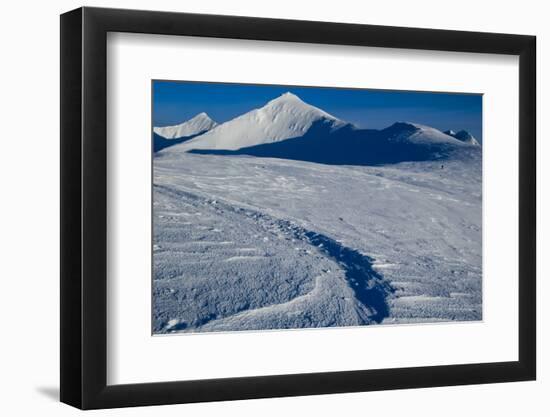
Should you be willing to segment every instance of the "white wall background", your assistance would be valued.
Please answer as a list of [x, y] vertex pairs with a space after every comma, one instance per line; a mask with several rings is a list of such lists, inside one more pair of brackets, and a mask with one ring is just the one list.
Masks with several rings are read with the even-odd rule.
[[[34, 1], [4, 2], [0, 19], [1, 65], [0, 113], [2, 124], [2, 147], [0, 162], [0, 178], [3, 202], [0, 206], [1, 283], [0, 315], [2, 334], [0, 346], [0, 409], [3, 415], [76, 415], [77, 411], [58, 402], [58, 363], [59, 187], [59, 14], [82, 5], [79, 1], [59, 0], [54, 3]], [[352, 0], [326, 1], [319, 0], [262, 2], [255, 0], [203, 0], [199, 2], [127, 0], [117, 2], [88, 0], [85, 5], [316, 20], [452, 29], [533, 34], [538, 36], [539, 199], [539, 303], [539, 377], [537, 382], [291, 398], [99, 411], [93, 415], [163, 416], [174, 415], [228, 416], [329, 415], [347, 413], [422, 416], [519, 415], [546, 416], [550, 411], [546, 393], [550, 391], [549, 330], [550, 305], [544, 298], [550, 291], [550, 265], [545, 257], [550, 249], [550, 222], [540, 214], [550, 210], [550, 193], [542, 189], [550, 178], [550, 168], [541, 164], [550, 158], [550, 147], [542, 140], [547, 131], [543, 118], [550, 95], [548, 79], [550, 52], [550, 33], [543, 2], [532, 0], [517, 2], [467, 0], [448, 2], [434, 0], [362, 2]]]

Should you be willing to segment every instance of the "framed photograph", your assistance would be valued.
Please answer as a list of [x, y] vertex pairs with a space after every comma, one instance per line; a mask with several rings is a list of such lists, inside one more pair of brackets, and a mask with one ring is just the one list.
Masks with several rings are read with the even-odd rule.
[[61, 402], [86, 409], [534, 380], [536, 373], [535, 37], [530, 36], [225, 16], [92, 8], [81, 8], [61, 15]]

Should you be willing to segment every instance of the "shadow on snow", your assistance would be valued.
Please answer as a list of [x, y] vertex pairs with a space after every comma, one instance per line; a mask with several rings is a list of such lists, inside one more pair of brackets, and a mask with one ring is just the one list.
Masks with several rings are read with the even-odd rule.
[[[325, 235], [311, 231], [285, 219], [277, 219], [267, 214], [249, 209], [245, 209], [217, 200], [216, 209], [226, 210], [239, 215], [251, 218], [267, 229], [277, 229], [298, 240], [303, 241], [317, 249], [320, 253], [336, 262], [344, 270], [346, 280], [360, 305], [359, 309], [366, 309], [366, 317], [361, 314], [365, 324], [382, 322], [390, 314], [387, 297], [395, 291], [390, 283], [384, 279], [382, 275], [375, 271], [372, 266], [372, 259], [356, 250], [345, 246], [333, 239]], [[156, 189], [180, 198], [185, 197], [193, 200], [202, 201], [201, 197], [186, 191], [173, 189], [165, 186], [155, 185]], [[198, 320], [193, 326], [197, 328], [219, 318], [215, 314], [211, 314]], [[188, 327], [188, 323], [180, 322], [171, 328], [171, 330], [184, 330]]]
[[358, 129], [351, 125], [347, 125], [337, 130], [333, 131], [330, 123], [326, 120], [319, 120], [313, 124], [303, 136], [272, 143], [257, 145], [236, 150], [194, 149], [189, 152], [197, 154], [232, 155], [246, 155], [262, 157], [278, 158], [336, 165], [358, 165], [373, 166], [410, 161], [440, 160], [449, 156], [457, 147], [444, 143], [414, 143], [400, 140], [400, 136], [414, 133], [417, 128], [407, 123], [397, 123], [385, 129], [380, 130], [366, 129]]
[[383, 277], [372, 268], [372, 259], [362, 254], [356, 250], [346, 247], [334, 240], [324, 235], [309, 231], [305, 231], [304, 235], [310, 243], [316, 246], [327, 256], [333, 259], [344, 269], [346, 278], [350, 286], [353, 290], [357, 299], [370, 310], [369, 319], [379, 324], [385, 318], [389, 316], [389, 308], [386, 299], [389, 294], [393, 293], [393, 289], [388, 282], [383, 279]]
[[171, 139], [167, 139], [161, 136], [156, 133], [153, 133], [153, 150], [155, 153], [163, 149], [185, 142], [190, 140], [204, 133], [204, 131], [197, 134], [178, 138]]

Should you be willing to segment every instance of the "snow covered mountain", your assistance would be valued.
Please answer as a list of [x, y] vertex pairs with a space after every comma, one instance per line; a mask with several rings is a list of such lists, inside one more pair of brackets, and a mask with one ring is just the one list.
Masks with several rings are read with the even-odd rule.
[[455, 136], [454, 137], [459, 140], [463, 142], [471, 145], [480, 146], [479, 142], [475, 139], [475, 137], [468, 132], [464, 130], [460, 130], [462, 131], [457, 132]]
[[383, 324], [477, 321], [483, 319], [482, 278], [482, 148], [468, 132], [442, 131], [416, 123], [398, 122], [384, 129], [360, 129], [306, 103], [289, 92], [263, 106], [204, 132], [169, 140], [154, 131], [155, 146], [165, 147], [153, 159], [153, 237], [152, 324], [154, 334], [353, 326]]
[[160, 144], [158, 149], [169, 147], [166, 152], [189, 152], [202, 154], [247, 155], [297, 160], [329, 164], [372, 165], [379, 165], [411, 161], [438, 160], [448, 158], [458, 153], [471, 155], [473, 148], [480, 149], [478, 142], [468, 132], [462, 131], [455, 133], [451, 131], [444, 133], [432, 127], [408, 122], [398, 122], [384, 129], [361, 129], [303, 101], [294, 94], [287, 92], [260, 108], [255, 109], [193, 137], [188, 137], [177, 143]]
[[430, 146], [437, 145], [463, 146], [462, 141], [458, 142], [455, 138], [436, 129], [428, 126], [407, 122], [397, 122], [391, 126], [380, 131], [382, 137], [384, 137], [389, 141], [398, 143], [398, 142]]
[[481, 146], [474, 136], [472, 135], [468, 132], [464, 130], [458, 131], [460, 132], [455, 132], [452, 130], [448, 130], [443, 133], [470, 145], [479, 146]]
[[217, 126], [217, 123], [210, 118], [206, 113], [203, 112], [198, 114], [189, 120], [177, 125], [161, 127], [154, 127], [153, 132], [166, 139], [175, 139], [185, 137], [193, 136], [210, 130]]
[[[305, 161], [328, 164], [341, 165], [379, 165], [390, 164], [408, 161], [420, 161], [437, 160], [467, 156], [473, 153], [479, 153], [480, 147], [470, 145], [430, 127], [411, 123], [399, 122], [387, 128], [381, 130], [367, 129], [359, 129], [349, 124], [342, 126], [338, 130], [328, 129], [323, 119], [313, 123], [305, 134], [299, 137], [272, 143], [266, 143], [234, 150], [222, 149], [193, 149], [189, 152], [202, 154], [237, 155], [247, 155]], [[202, 138], [198, 136], [197, 142]]]
[[279, 142], [287, 139], [300, 137], [307, 133], [314, 124], [321, 123], [331, 131], [339, 129], [348, 124], [320, 109], [304, 102], [297, 96], [288, 92], [267, 103], [264, 107], [253, 110], [224, 123], [186, 143], [175, 147], [174, 150], [211, 149], [235, 150], [248, 147]]

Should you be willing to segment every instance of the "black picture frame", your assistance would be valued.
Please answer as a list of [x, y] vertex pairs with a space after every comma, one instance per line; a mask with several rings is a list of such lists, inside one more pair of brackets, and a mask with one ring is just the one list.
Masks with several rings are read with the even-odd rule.
[[[61, 363], [61, 401], [82, 409], [89, 409], [289, 396], [535, 380], [536, 371], [536, 38], [532, 36], [439, 30], [241, 17], [95, 8], [84, 7], [61, 15]], [[106, 41], [108, 32], [120, 32], [328, 44], [514, 55], [519, 56], [519, 251], [519, 361], [470, 364], [250, 377], [107, 386], [107, 182]]]

